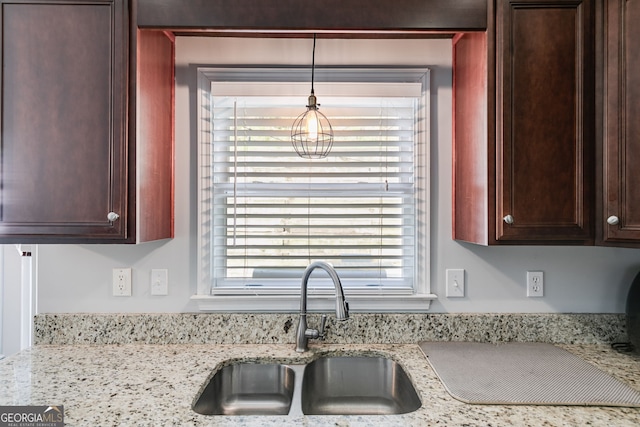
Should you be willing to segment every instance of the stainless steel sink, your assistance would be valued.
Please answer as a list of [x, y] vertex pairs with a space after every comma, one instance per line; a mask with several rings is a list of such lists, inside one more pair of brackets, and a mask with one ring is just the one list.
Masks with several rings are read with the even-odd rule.
[[311, 415], [376, 415], [401, 414], [415, 411], [421, 406], [421, 402], [408, 376], [398, 363], [382, 357], [325, 357], [312, 362], [306, 367], [302, 383], [301, 402], [303, 413]]
[[216, 372], [197, 398], [193, 406], [195, 412], [205, 415], [287, 415], [291, 416], [310, 415], [377, 415], [400, 414], [416, 411], [422, 404], [411, 381], [399, 364], [387, 358], [362, 356], [357, 357], [325, 356], [307, 364], [237, 363], [226, 366]]
[[205, 415], [287, 415], [290, 410], [293, 395], [295, 375], [292, 369], [284, 365], [272, 364], [240, 363], [227, 366], [216, 372], [193, 406], [195, 412]]

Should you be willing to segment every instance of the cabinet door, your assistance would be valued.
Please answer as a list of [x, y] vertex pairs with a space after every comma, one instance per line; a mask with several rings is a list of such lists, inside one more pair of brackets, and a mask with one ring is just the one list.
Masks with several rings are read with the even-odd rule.
[[637, 163], [640, 158], [640, 5], [639, 1], [609, 0], [605, 7], [605, 50], [604, 145], [603, 149], [604, 163], [603, 171], [604, 175], [604, 211], [602, 228], [604, 241], [608, 243], [640, 243], [640, 168]]
[[593, 5], [590, 0], [518, 1], [499, 0], [497, 6], [496, 44], [497, 68], [496, 137], [497, 141], [496, 162], [496, 241], [510, 241], [586, 242], [593, 239], [593, 201], [594, 77], [594, 54]]
[[2, 124], [0, 146], [0, 243], [24, 242], [115, 241], [127, 239], [127, 150], [126, 127], [127, 13], [125, 0], [27, 1], [14, 0], [0, 2], [2, 44], [1, 59], [2, 64], [1, 101]]

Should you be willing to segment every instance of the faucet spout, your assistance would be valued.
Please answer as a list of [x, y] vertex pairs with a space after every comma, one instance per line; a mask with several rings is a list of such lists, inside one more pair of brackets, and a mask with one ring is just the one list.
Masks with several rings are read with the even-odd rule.
[[306, 319], [307, 311], [307, 291], [309, 278], [312, 273], [317, 267], [327, 272], [334, 284], [336, 297], [336, 319], [342, 321], [349, 319], [349, 311], [348, 304], [345, 299], [342, 285], [339, 277], [334, 267], [329, 263], [322, 261], [317, 261], [310, 264], [306, 269], [303, 275], [301, 286], [301, 294], [300, 317], [296, 337], [296, 351], [303, 352], [308, 350], [308, 339], [324, 339], [324, 316], [320, 330], [308, 329]]

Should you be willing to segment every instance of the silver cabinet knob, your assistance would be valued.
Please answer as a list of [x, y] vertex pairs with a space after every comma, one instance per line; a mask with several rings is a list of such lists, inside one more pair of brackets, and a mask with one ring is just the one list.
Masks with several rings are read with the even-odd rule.
[[607, 218], [607, 223], [610, 225], [615, 225], [619, 224], [619, 219], [617, 216], [613, 215]]
[[107, 219], [112, 222], [118, 219], [119, 217], [119, 215], [117, 213], [113, 212], [109, 212], [107, 216]]
[[510, 225], [514, 223], [514, 219], [512, 215], [507, 215], [503, 217], [503, 219], [505, 223]]

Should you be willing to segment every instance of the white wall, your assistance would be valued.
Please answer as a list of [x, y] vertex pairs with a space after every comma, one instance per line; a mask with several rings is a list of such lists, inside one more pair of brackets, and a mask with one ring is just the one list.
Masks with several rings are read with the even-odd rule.
[[22, 270], [22, 259], [15, 245], [5, 245], [0, 247], [0, 354], [7, 356], [11, 355], [21, 350], [21, 330], [20, 325], [22, 310], [21, 304]]
[[[452, 109], [451, 40], [399, 40], [377, 41], [356, 40], [342, 41], [318, 39], [316, 64], [349, 65], [393, 64], [412, 65], [429, 65], [432, 70], [432, 126], [435, 133], [432, 143], [432, 290], [441, 297], [432, 306], [433, 312], [571, 312], [624, 313], [626, 295], [632, 279], [640, 269], [640, 250], [590, 247], [480, 247], [451, 240], [451, 169]], [[39, 308], [42, 313], [83, 312], [188, 312], [197, 310], [188, 298], [196, 292], [196, 174], [194, 100], [195, 66], [205, 64], [239, 64], [247, 59], [255, 64], [310, 64], [311, 39], [274, 39], [266, 42], [256, 39], [177, 38], [176, 107], [176, 237], [172, 240], [132, 246], [120, 245], [41, 245], [39, 249]], [[446, 268], [464, 268], [467, 272], [467, 297], [462, 299], [444, 299], [444, 276]], [[124, 266], [133, 267], [133, 298], [111, 297], [111, 268]], [[149, 278], [151, 268], [169, 268], [170, 296], [149, 295]], [[542, 270], [545, 274], [545, 297], [540, 299], [526, 298], [525, 277], [527, 270]]]

